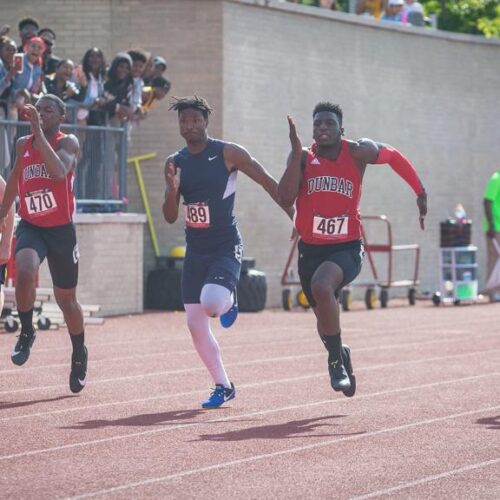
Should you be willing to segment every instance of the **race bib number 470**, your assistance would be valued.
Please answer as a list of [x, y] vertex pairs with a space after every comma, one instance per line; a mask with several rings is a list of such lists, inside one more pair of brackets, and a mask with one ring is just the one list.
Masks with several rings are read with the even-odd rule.
[[25, 201], [27, 208], [28, 213], [31, 215], [44, 215], [47, 213], [57, 209], [57, 204], [53, 192], [49, 189], [43, 189], [37, 191], [26, 193], [25, 197]]
[[186, 219], [186, 224], [188, 227], [202, 229], [210, 227], [210, 215], [209, 206], [205, 204], [191, 204], [185, 205]]
[[314, 216], [313, 223], [313, 236], [327, 240], [339, 238], [348, 234], [348, 222], [349, 218], [346, 216], [341, 216], [329, 218], [318, 216]]

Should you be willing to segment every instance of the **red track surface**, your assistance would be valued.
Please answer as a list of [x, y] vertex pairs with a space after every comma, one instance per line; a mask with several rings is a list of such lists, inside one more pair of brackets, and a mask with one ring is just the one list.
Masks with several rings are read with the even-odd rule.
[[315, 334], [313, 313], [268, 311], [260, 314], [242, 314], [231, 331], [224, 331], [214, 324], [231, 380], [237, 386], [237, 398], [219, 410], [202, 411], [198, 403], [208, 395], [211, 383], [194, 351], [181, 313], [161, 313], [108, 319], [103, 326], [86, 329], [90, 360], [87, 387], [78, 397], [71, 394], [68, 387], [70, 344], [65, 330], [39, 332], [29, 361], [23, 368], [12, 365], [8, 357], [15, 340], [14, 335], [0, 334], [0, 498], [9, 498], [197, 498], [437, 498], [500, 499], [500, 304], [438, 308], [422, 303], [413, 308], [391, 303], [389, 309], [368, 311], [359, 308], [342, 316], [344, 341], [350, 344], [359, 388], [351, 400], [331, 391], [326, 366], [326, 353]]

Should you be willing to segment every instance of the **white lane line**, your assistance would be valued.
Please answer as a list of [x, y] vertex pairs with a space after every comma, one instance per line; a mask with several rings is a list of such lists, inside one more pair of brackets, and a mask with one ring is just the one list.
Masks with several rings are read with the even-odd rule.
[[[97, 348], [116, 345], [139, 344], [143, 345], [153, 343], [171, 342], [190, 343], [189, 334], [186, 327], [185, 335], [181, 337], [169, 338], [171, 332], [165, 331], [162, 336], [149, 338], [150, 337], [142, 337], [132, 340], [116, 340], [104, 342], [91, 342], [87, 344], [87, 347]], [[67, 346], [62, 347], [44, 348], [36, 349], [37, 353], [51, 353], [59, 351], [70, 351], [71, 345], [68, 338]], [[290, 326], [285, 327], [275, 327], [265, 330], [267, 335], [277, 332], [290, 332]], [[294, 327], [294, 333], [300, 331], [315, 332], [315, 328], [312, 324], [311, 327]], [[256, 339], [254, 335], [263, 331], [263, 327], [258, 329], [247, 330], [244, 335], [252, 335], [252, 339]], [[11, 350], [4, 352], [0, 352], [0, 355], [10, 355]], [[38, 335], [51, 335], [50, 333], [42, 332], [38, 331]], [[253, 345], [253, 342], [248, 342], [241, 345]], [[358, 328], [357, 331], [365, 331]], [[106, 334], [107, 337], [113, 334]]]
[[[120, 362], [128, 360], [141, 359], [162, 356], [172, 356], [196, 354], [195, 348], [194, 347], [190, 349], [175, 351], [171, 350], [167, 351], [133, 355], [92, 360], [92, 364], [101, 363], [107, 363]], [[28, 371], [38, 371], [48, 369], [63, 367], [68, 367], [68, 361], [64, 363], [60, 363], [49, 365], [48, 364], [26, 367], [21, 369], [17, 368], [5, 370], [0, 370], [0, 375], [9, 374], [13, 373], [17, 374]], [[309, 338], [305, 338], [296, 340], [284, 341], [270, 341], [265, 343], [266, 347], [270, 345], [285, 345], [301, 343], [317, 343], [318, 339], [312, 336]], [[223, 347], [224, 351], [242, 348], [247, 349], [251, 345], [256, 345], [252, 343], [253, 344], [231, 345]], [[91, 346], [87, 346], [89, 349], [90, 354], [91, 352]], [[68, 348], [69, 353], [70, 348]]]
[[[92, 364], [120, 362], [130, 360], [162, 356], [176, 355], [187, 355], [196, 354], [194, 347], [189, 349], [174, 351], [170, 350], [166, 351], [117, 357], [107, 358], [92, 360]], [[19, 374], [24, 372], [35, 371], [58, 368], [68, 368], [68, 361], [62, 363], [46, 364], [30, 366], [26, 367], [0, 370], [0, 375]], [[445, 338], [441, 335], [452, 332], [451, 336], [466, 335], [470, 335], [470, 332], [463, 330], [454, 330], [450, 331], [440, 332], [440, 336], [438, 340], [433, 336], [432, 340], [421, 340], [421, 342], [393, 344], [395, 347], [419, 345], [427, 343], [443, 342], [447, 340], [452, 342], [458, 340], [452, 337]], [[309, 335], [306, 337], [290, 341], [282, 340], [265, 342], [265, 346], [274, 345], [287, 345], [301, 343], [318, 343], [317, 335]], [[223, 346], [224, 352], [241, 348], [246, 349], [250, 346], [255, 345], [254, 342], [250, 343]], [[370, 347], [358, 349], [356, 351], [373, 349], [374, 350], [381, 348], [378, 346]], [[488, 338], [490, 335], [486, 333], [474, 338]], [[91, 353], [93, 345], [88, 345], [88, 347]], [[392, 348], [392, 345], [388, 345], [384, 348]], [[66, 351], [70, 351], [69, 345]], [[355, 336], [350, 336], [350, 338], [355, 338]]]
[[[436, 322], [428, 324], [413, 324], [409, 326], [386, 327], [380, 326], [384, 330], [376, 334], [383, 337], [397, 333], [402, 334], [427, 333], [431, 329], [433, 332], [457, 334], [470, 333], [470, 331], [462, 329], [448, 329], [449, 324], [444, 324], [441, 328]], [[88, 347], [96, 348], [115, 345], [138, 344], [142, 345], [154, 342], [161, 342], [166, 341], [170, 332], [166, 330], [162, 336], [156, 337], [142, 337], [136, 340], [115, 340], [107, 342], [88, 343]], [[298, 330], [308, 332], [315, 334], [315, 327], [313, 323], [310, 325], [299, 326], [273, 327], [269, 329], [260, 328], [246, 331], [244, 335], [255, 335], [265, 330], [267, 335], [277, 332], [289, 332], [293, 327], [294, 336]], [[355, 327], [346, 325], [344, 328], [348, 333], [348, 339], [355, 338], [373, 337], [373, 329]], [[36, 350], [37, 353], [51, 353], [59, 351], [70, 351], [70, 344], [65, 347], [41, 348]], [[186, 329], [186, 336], [169, 339], [169, 342], [184, 342], [188, 340], [188, 333]], [[459, 326], [463, 327], [480, 325], [480, 320], [472, 322], [461, 322]], [[485, 320], [485, 327], [491, 326], [491, 319]], [[6, 355], [10, 355], [10, 351], [0, 352], [0, 356]], [[215, 331], [216, 335], [225, 335], [225, 333], [220, 331]], [[241, 345], [253, 345], [252, 341]], [[495, 334], [492, 328], [490, 333]], [[238, 335], [237, 331], [234, 335]], [[110, 336], [113, 334], [106, 334]]]
[[[120, 435], [110, 437], [47, 448], [38, 449], [0, 456], [0, 461], [43, 454], [49, 452], [53, 452], [104, 443], [128, 439], [136, 437], [156, 434], [175, 430], [183, 428], [215, 423], [225, 422], [249, 417], [266, 415], [280, 412], [321, 406], [326, 404], [330, 404], [346, 402], [346, 399], [341, 399], [333, 400], [329, 399], [299, 405], [295, 405], [235, 415], [228, 417], [176, 425], [166, 428], [155, 429]], [[411, 386], [357, 396], [355, 400], [366, 399], [370, 399], [375, 397], [395, 394], [459, 383], [500, 375], [500, 372], [495, 372], [464, 378]], [[498, 409], [500, 406], [496, 406], [489, 409]]]
[[382, 429], [363, 434], [328, 440], [324, 442], [301, 446], [279, 451], [257, 455], [244, 458], [197, 468], [190, 469], [164, 476], [133, 482], [110, 488], [71, 497], [72, 500], [87, 498], [109, 494], [125, 490], [181, 478], [211, 471], [223, 469], [229, 467], [262, 460], [270, 459], [285, 455], [293, 454], [333, 445], [339, 443], [350, 441], [357, 441], [380, 435], [397, 432], [458, 418], [469, 416], [488, 411], [498, 410], [500, 406], [494, 406], [424, 420], [389, 428]]
[[378, 490], [365, 495], [350, 497], [350, 500], [365, 500], [378, 497], [413, 487], [429, 483], [430, 482], [446, 478], [456, 475], [494, 465], [500, 463], [500, 458], [497, 458], [483, 462], [472, 464], [459, 468], [451, 470], [438, 474], [427, 476], [420, 479], [401, 484], [397, 486], [381, 490]]
[[[144, 398], [120, 401], [115, 401], [91, 405], [74, 407], [29, 414], [15, 415], [0, 418], [0, 421], [11, 421], [19, 419], [60, 414], [69, 412], [90, 410], [100, 408], [146, 402], [160, 400], [164, 400], [205, 393], [205, 390], [195, 390], [191, 391], [169, 394]], [[489, 350], [487, 351], [482, 351], [462, 353], [457, 355], [402, 361], [397, 362], [373, 365], [356, 369], [356, 375], [360, 372], [367, 372], [380, 369], [393, 368], [421, 363], [451, 360], [476, 354], [482, 354], [496, 352]], [[284, 383], [325, 377], [325, 371], [296, 377], [264, 381], [239, 385], [240, 388], [250, 388], [275, 384], [278, 383]]]
[[[107, 383], [111, 383], [116, 381], [137, 380], [147, 378], [198, 372], [206, 370], [204, 366], [194, 367], [172, 370], [164, 370], [143, 374], [92, 380], [89, 385], [94, 385]], [[278, 357], [239, 362], [225, 364], [226, 367], [234, 367], [249, 366], [272, 362], [281, 362], [294, 361], [300, 359], [304, 359], [313, 358], [325, 355], [323, 351], [308, 354]], [[396, 344], [389, 344], [385, 346], [369, 347], [358, 349], [355, 351], [368, 351], [393, 349], [410, 347], [415, 345], [420, 346], [428, 344], [441, 343], [442, 339], [436, 339], [423, 342]], [[0, 396], [22, 393], [46, 390], [67, 388], [66, 384], [58, 384], [60, 385], [29, 387], [5, 391], [0, 391]], [[487, 349], [487, 350], [463, 353], [457, 355], [432, 358], [425, 358], [425, 361], [448, 359], [459, 357], [470, 354], [489, 354], [500, 351], [500, 349]], [[388, 363], [375, 366], [386, 367], [398, 366], [398, 363]], [[410, 360], [409, 363], [419, 362], [421, 360]]]

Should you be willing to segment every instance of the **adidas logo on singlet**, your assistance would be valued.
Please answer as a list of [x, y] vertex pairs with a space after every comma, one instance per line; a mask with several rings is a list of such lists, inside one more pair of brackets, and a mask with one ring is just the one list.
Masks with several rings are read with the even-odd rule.
[[316, 158], [315, 158], [311, 161], [311, 165], [320, 165], [320, 161]]

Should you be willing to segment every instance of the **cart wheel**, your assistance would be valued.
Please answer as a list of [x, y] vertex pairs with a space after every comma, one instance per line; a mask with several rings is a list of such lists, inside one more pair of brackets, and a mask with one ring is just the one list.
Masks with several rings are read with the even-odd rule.
[[432, 297], [432, 301], [435, 306], [439, 306], [441, 302], [441, 296], [440, 292], [435, 292]]
[[380, 299], [381, 306], [382, 308], [386, 308], [388, 306], [389, 298], [388, 290], [384, 288], [382, 288], [380, 292], [379, 301]]
[[37, 325], [40, 330], [47, 330], [50, 328], [51, 324], [51, 323], [50, 319], [44, 316], [39, 316], [38, 320], [37, 321]]
[[373, 288], [369, 288], [366, 290], [365, 297], [365, 304], [367, 308], [368, 309], [372, 309], [375, 307], [377, 299], [375, 289]]
[[11, 333], [15, 332], [18, 330], [19, 324], [13, 317], [9, 316], [5, 319], [4, 325], [6, 332]]
[[414, 306], [416, 303], [416, 289], [414, 288], [410, 288], [408, 291], [408, 297], [409, 305]]
[[292, 292], [290, 288], [287, 288], [282, 290], [282, 304], [284, 311], [288, 311], [292, 310], [293, 304]]
[[304, 308], [304, 309], [308, 309], [310, 306], [309, 302], [303, 290], [300, 290], [297, 295], [296, 297], [298, 305]]
[[352, 295], [351, 291], [347, 289], [343, 289], [341, 293], [341, 298], [342, 310], [344, 311], [348, 311], [351, 309], [352, 303]]

